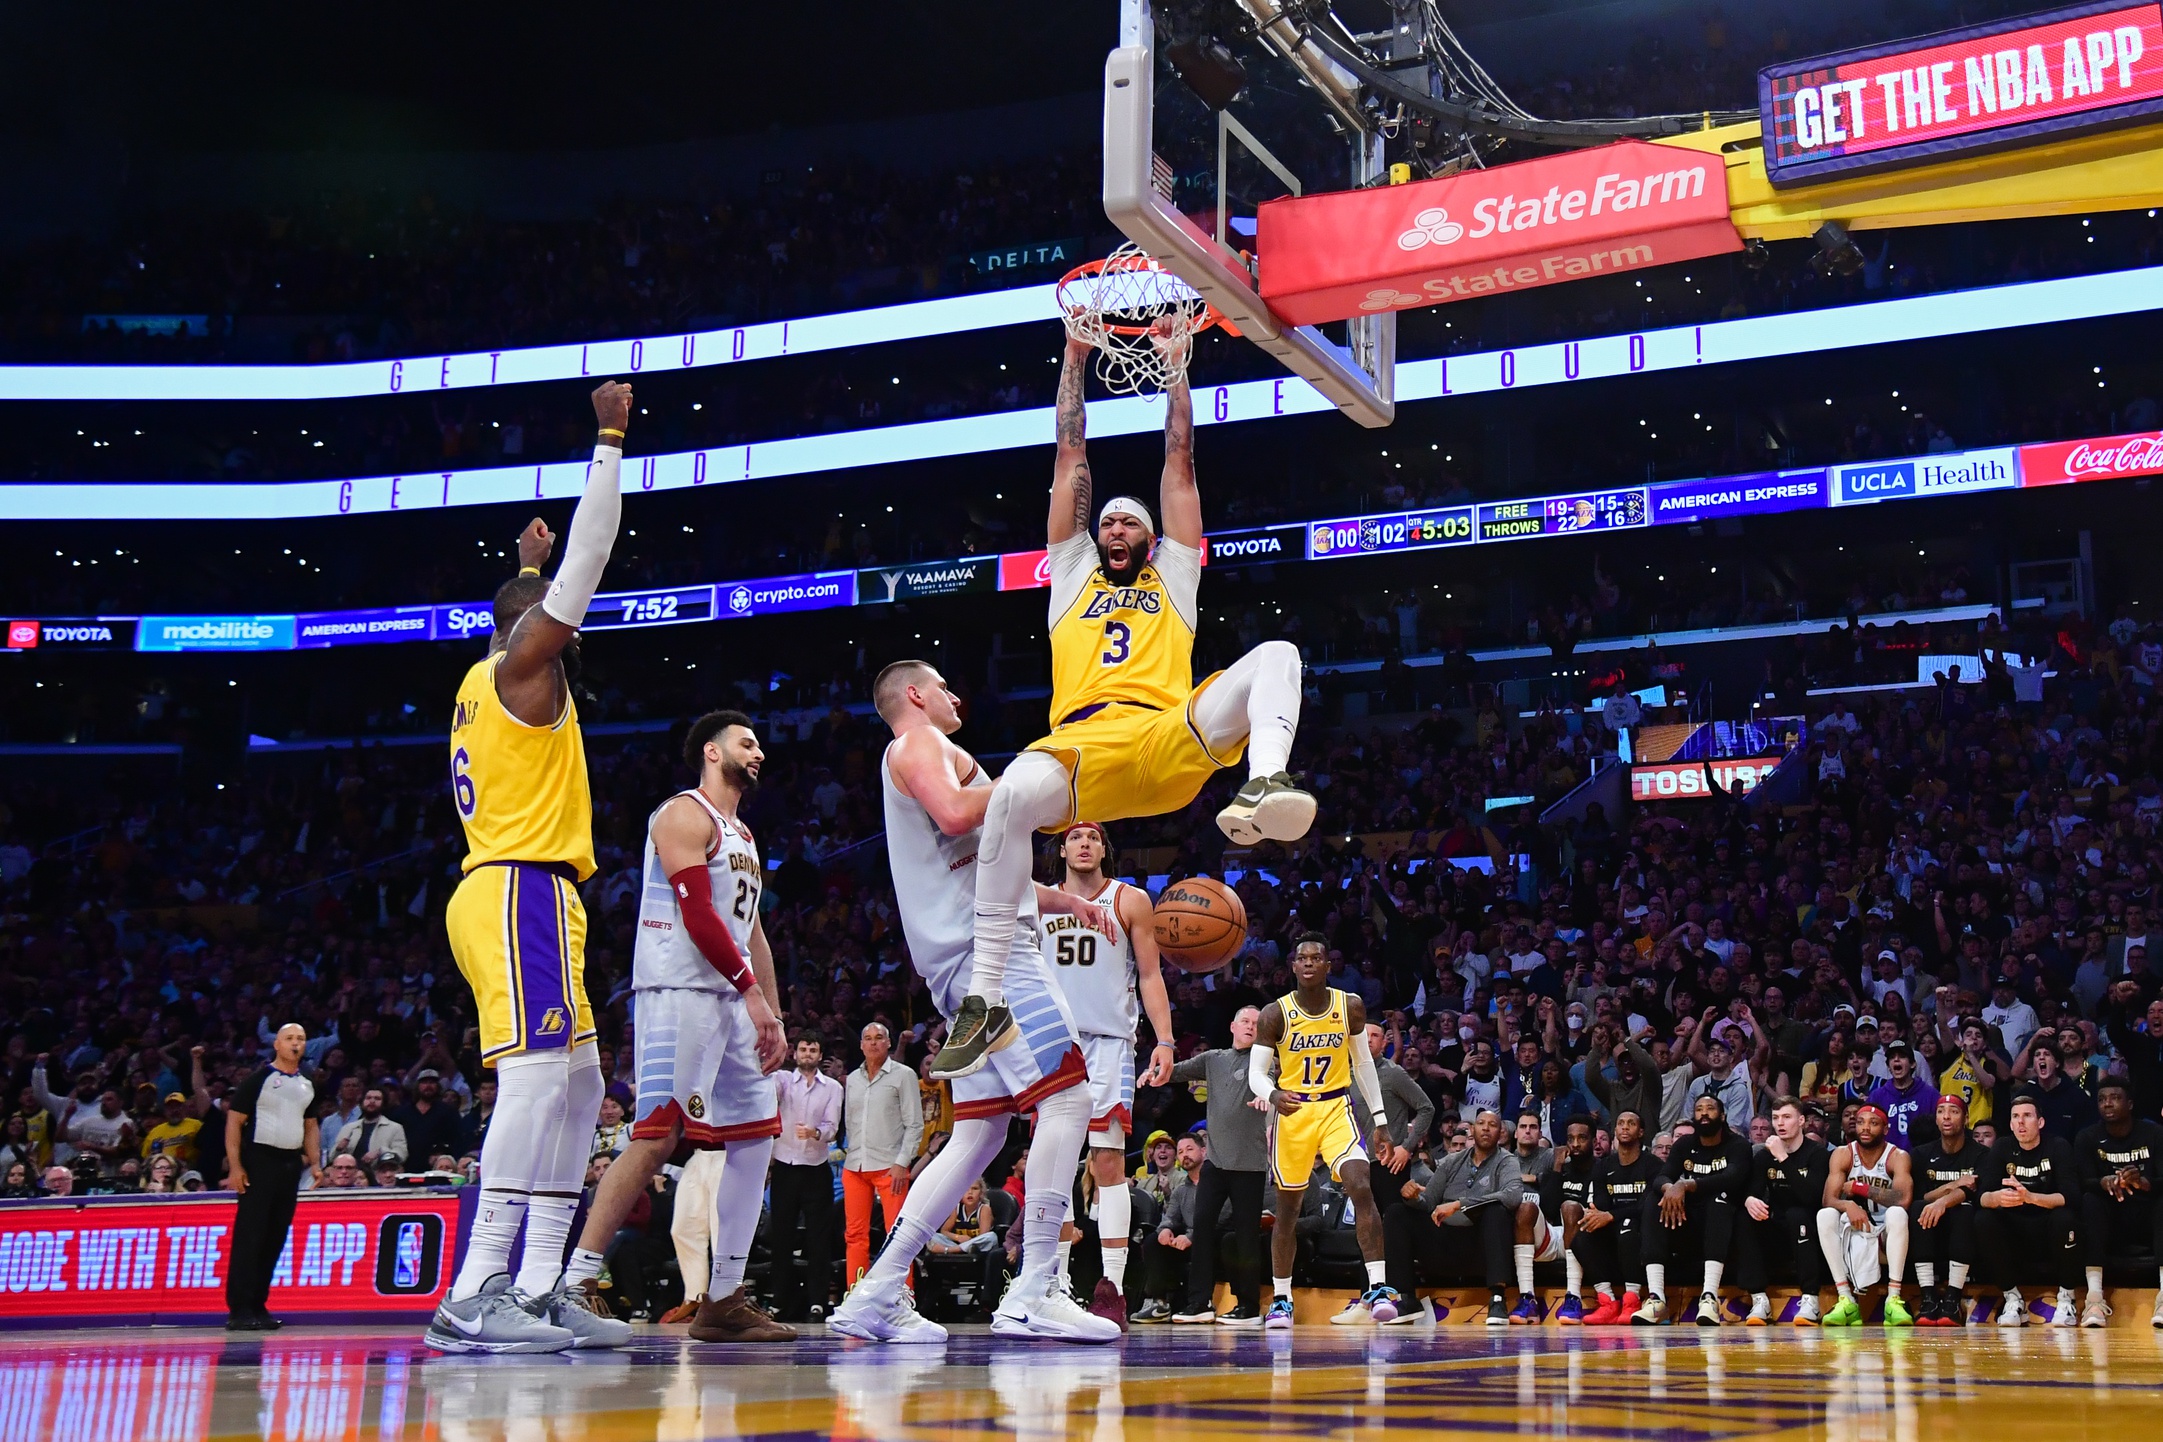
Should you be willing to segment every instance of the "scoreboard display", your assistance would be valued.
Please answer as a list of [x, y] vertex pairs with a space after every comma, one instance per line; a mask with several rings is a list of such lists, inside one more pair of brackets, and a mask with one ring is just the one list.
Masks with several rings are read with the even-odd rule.
[[1482, 542], [1573, 534], [1585, 531], [1642, 527], [1648, 524], [1648, 508], [1644, 487], [1621, 490], [1483, 504], [1477, 508], [1476, 536]]
[[603, 629], [707, 621], [715, 618], [715, 586], [706, 585], [690, 587], [597, 596], [588, 611], [583, 623], [584, 629]]
[[1346, 556], [1388, 554], [1468, 544], [1474, 540], [1474, 507], [1441, 508], [1405, 513], [1342, 518], [1308, 524], [1308, 559], [1326, 559]]

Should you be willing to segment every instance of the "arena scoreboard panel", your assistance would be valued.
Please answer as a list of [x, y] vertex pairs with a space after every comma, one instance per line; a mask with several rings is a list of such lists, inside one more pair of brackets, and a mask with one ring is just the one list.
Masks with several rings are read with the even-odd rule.
[[597, 596], [587, 613], [581, 627], [588, 630], [649, 626], [713, 620], [716, 614], [716, 586], [709, 585]]
[[1645, 487], [1619, 490], [1482, 504], [1478, 509], [1476, 536], [1482, 542], [1576, 534], [1587, 531], [1644, 527], [1649, 523]]
[[1608, 491], [1428, 509], [1399, 513], [1339, 518], [1311, 523], [1307, 530], [1309, 560], [1390, 554], [1477, 543], [1561, 536], [1598, 530], [1640, 528], [1650, 525], [1650, 509], [1645, 486]]

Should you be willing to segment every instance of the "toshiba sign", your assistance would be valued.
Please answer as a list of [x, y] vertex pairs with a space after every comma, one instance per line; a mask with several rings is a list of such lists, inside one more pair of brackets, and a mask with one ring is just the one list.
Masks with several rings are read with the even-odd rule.
[[[1746, 794], [1770, 776], [1783, 757], [1762, 757], [1749, 759], [1653, 763], [1634, 765], [1631, 771], [1631, 793], [1633, 801], [1648, 803], [1688, 799], [1708, 799], [1718, 791], [1736, 795]], [[1712, 785], [1707, 783], [1708, 770]]]
[[1741, 249], [1729, 215], [1724, 166], [1718, 154], [1625, 140], [1612, 145], [1411, 184], [1271, 200], [1258, 209], [1261, 294], [1278, 314], [1293, 324], [1309, 324], [1653, 266]]

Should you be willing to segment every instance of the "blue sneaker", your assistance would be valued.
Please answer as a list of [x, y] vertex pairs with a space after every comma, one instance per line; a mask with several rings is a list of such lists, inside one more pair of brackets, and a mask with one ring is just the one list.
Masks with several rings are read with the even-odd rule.
[[1294, 1324], [1293, 1302], [1287, 1297], [1279, 1296], [1274, 1298], [1264, 1321], [1265, 1328], [1271, 1330], [1290, 1329]]
[[1575, 1293], [1566, 1296], [1557, 1308], [1554, 1319], [1558, 1325], [1573, 1326], [1584, 1325], [1584, 1308], [1581, 1300]]
[[1534, 1295], [1528, 1294], [1522, 1296], [1518, 1304], [1508, 1315], [1509, 1325], [1529, 1325], [1538, 1324], [1542, 1319], [1542, 1313], [1538, 1300]]
[[1365, 1295], [1372, 1319], [1377, 1324], [1388, 1324], [1398, 1316], [1402, 1296], [1395, 1289], [1385, 1284], [1371, 1287]]

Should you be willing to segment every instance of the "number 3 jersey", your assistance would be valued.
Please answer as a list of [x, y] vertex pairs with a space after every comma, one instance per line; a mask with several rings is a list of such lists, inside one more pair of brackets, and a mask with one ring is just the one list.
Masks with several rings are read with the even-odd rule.
[[[649, 819], [643, 862], [643, 884], [633, 959], [634, 989], [681, 988], [735, 994], [735, 988], [698, 949], [682, 919], [684, 899], [663, 869], [653, 838], [653, 822], [661, 807]], [[678, 793], [662, 806], [687, 796], [706, 812], [715, 827], [706, 862], [713, 904], [738, 949], [749, 960], [751, 935], [762, 891], [763, 864], [748, 832], [722, 815], [703, 793], [695, 789]]]
[[1093, 532], [1082, 532], [1048, 549], [1051, 589], [1048, 614], [1052, 664], [1051, 726], [1058, 727], [1080, 711], [1121, 701], [1163, 711], [1183, 705], [1193, 688], [1192, 651], [1196, 625], [1201, 552], [1169, 538], [1157, 539], [1152, 557], [1129, 586], [1114, 585], [1103, 573]]
[[1081, 1034], [1120, 1038], [1132, 1043], [1139, 1019], [1136, 992], [1137, 970], [1131, 937], [1115, 910], [1126, 883], [1110, 879], [1099, 893], [1089, 899], [1111, 913], [1111, 938], [1086, 926], [1072, 915], [1045, 915], [1041, 921], [1042, 951], [1049, 972], [1055, 977]]

